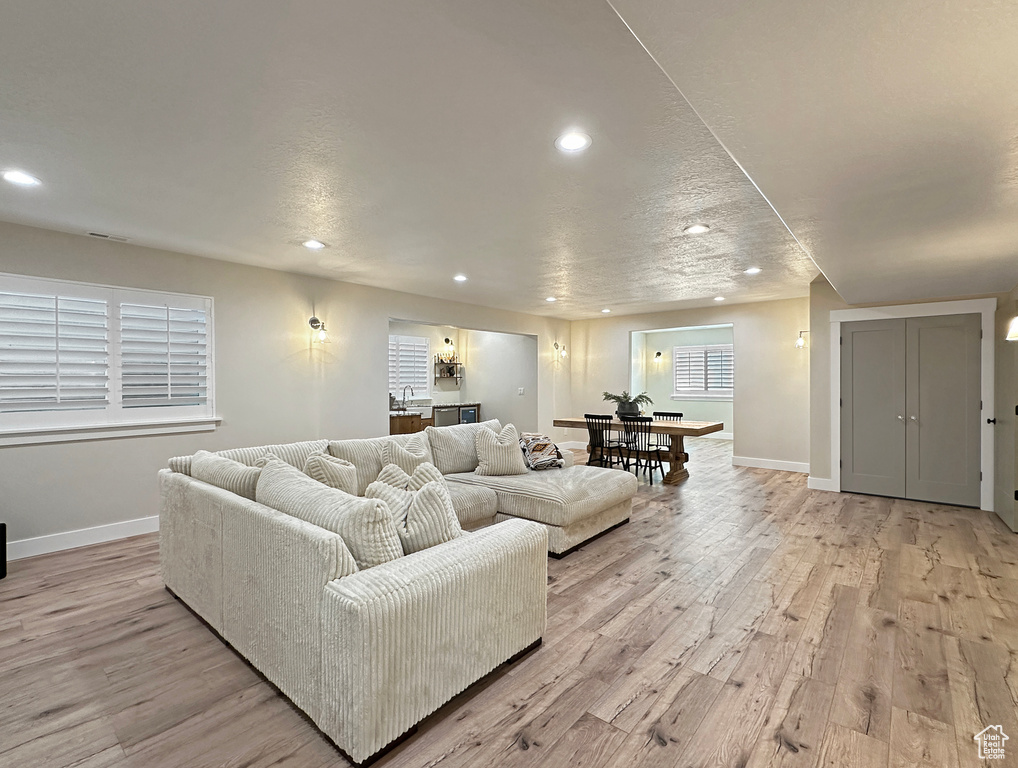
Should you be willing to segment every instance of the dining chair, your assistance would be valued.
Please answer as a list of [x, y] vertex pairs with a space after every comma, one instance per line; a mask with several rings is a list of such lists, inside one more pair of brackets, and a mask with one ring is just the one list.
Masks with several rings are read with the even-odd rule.
[[[597, 464], [603, 467], [612, 467], [616, 463], [625, 463], [620, 442], [611, 438], [613, 416], [609, 415], [584, 414], [588, 432], [589, 454], [587, 465]], [[612, 456], [614, 451], [617, 456]]]
[[664, 474], [662, 457], [668, 449], [658, 445], [652, 441], [652, 417], [623, 415], [619, 417], [622, 423], [622, 453], [626, 470], [630, 470], [630, 460], [635, 458], [635, 475], [639, 475], [641, 468], [647, 474], [650, 484], [653, 485], [653, 473], [656, 468]]
[[684, 414], [681, 412], [653, 412], [653, 418], [656, 420], [666, 420], [681, 421]]

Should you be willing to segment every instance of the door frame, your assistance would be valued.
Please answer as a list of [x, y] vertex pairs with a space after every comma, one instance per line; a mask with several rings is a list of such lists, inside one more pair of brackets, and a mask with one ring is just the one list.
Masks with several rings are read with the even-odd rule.
[[841, 323], [846, 322], [964, 314], [980, 314], [982, 335], [980, 349], [981, 355], [980, 388], [982, 404], [980, 415], [980, 466], [982, 478], [980, 484], [980, 509], [994, 512], [994, 426], [985, 423], [985, 418], [992, 418], [994, 407], [995, 346], [994, 328], [997, 298], [980, 299], [836, 310], [830, 311], [830, 371], [831, 393], [830, 412], [831, 434], [831, 490], [841, 491], [841, 420], [840, 416], [841, 386]]

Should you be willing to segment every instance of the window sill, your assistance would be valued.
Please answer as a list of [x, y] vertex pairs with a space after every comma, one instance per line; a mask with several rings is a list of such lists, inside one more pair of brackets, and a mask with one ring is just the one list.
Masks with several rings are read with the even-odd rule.
[[98, 424], [63, 427], [12, 430], [0, 431], [0, 447], [89, 441], [133, 437], [214, 431], [222, 421], [221, 417], [209, 417], [207, 418]]
[[672, 394], [669, 398], [674, 401], [698, 401], [731, 402], [735, 399], [732, 395], [719, 395], [697, 394], [682, 395]]

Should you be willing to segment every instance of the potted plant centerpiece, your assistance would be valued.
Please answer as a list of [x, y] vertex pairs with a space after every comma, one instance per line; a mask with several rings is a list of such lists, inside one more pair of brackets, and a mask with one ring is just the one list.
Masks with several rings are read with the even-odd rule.
[[632, 396], [624, 389], [621, 394], [616, 395], [606, 391], [603, 394], [603, 400], [617, 403], [617, 415], [629, 415], [636, 416], [640, 415], [640, 408], [644, 405], [652, 405], [653, 401], [645, 391], [636, 396]]

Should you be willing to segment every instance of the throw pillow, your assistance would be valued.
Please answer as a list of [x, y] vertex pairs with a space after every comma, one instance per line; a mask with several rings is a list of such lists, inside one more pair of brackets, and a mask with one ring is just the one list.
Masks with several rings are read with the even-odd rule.
[[476, 435], [480, 429], [488, 428], [498, 432], [503, 428], [497, 418], [478, 424], [463, 424], [440, 427], [428, 426], [425, 431], [428, 438], [436, 467], [444, 474], [471, 472], [475, 470], [478, 464], [476, 445]]
[[521, 449], [519, 435], [514, 425], [508, 424], [498, 434], [487, 428], [479, 430], [476, 437], [476, 448], [478, 465], [474, 471], [477, 475], [500, 476], [524, 474], [529, 471]]
[[423, 464], [410, 476], [394, 464], [384, 467], [377, 480], [369, 485], [366, 491], [366, 497], [379, 499], [385, 502], [394, 516], [397, 530], [405, 553], [409, 554], [458, 537], [463, 534], [444, 479], [433, 465]]
[[412, 475], [407, 474], [404, 470], [393, 464], [389, 464], [383, 467], [376, 480], [401, 489], [415, 491], [419, 490], [428, 482], [444, 479], [442, 475], [433, 464], [423, 463], [414, 470]]
[[563, 467], [565, 463], [561, 452], [548, 436], [538, 433], [521, 433], [520, 438], [520, 445], [527, 463], [531, 470], [540, 470]]
[[323, 452], [317, 452], [308, 456], [303, 468], [304, 473], [321, 483], [330, 487], [342, 490], [352, 495], [356, 495], [357, 487], [357, 469], [352, 463]]
[[356, 497], [338, 489], [327, 487], [286, 463], [274, 458], [268, 458], [257, 482], [256, 498], [258, 502], [340, 535], [356, 561], [358, 568], [364, 569], [396, 559], [404, 554], [392, 513], [382, 500]]
[[426, 435], [422, 432], [414, 434], [402, 447], [394, 442], [386, 442], [382, 448], [382, 465], [396, 465], [407, 473], [413, 473], [416, 468], [425, 463], [430, 463], [432, 458]]
[[250, 467], [233, 460], [205, 451], [198, 451], [191, 460], [191, 476], [195, 478], [252, 500], [256, 499], [256, 488], [261, 470], [256, 467]]

